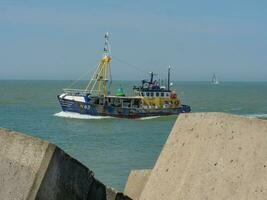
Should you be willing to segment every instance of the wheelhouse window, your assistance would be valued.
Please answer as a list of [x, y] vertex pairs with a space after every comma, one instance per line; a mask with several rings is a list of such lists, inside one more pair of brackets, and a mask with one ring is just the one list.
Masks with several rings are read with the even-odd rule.
[[149, 98], [150, 95], [149, 91], [148, 93], [147, 91], [146, 96], [148, 96]]
[[159, 92], [156, 92], [156, 96], [158, 97], [159, 96]]
[[151, 91], [151, 97], [155, 96], [154, 95], [153, 91], [152, 93]]
[[161, 92], [161, 97], [164, 97], [164, 92]]

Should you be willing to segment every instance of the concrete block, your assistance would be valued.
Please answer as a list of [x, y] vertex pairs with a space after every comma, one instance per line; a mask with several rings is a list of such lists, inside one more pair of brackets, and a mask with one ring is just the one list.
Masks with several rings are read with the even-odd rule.
[[107, 187], [95, 178], [92, 171], [75, 159], [56, 146], [40, 139], [28, 136], [15, 132], [0, 128], [0, 198], [6, 200], [29, 200], [33, 199], [44, 200], [69, 200], [77, 199], [82, 200], [129, 200], [130, 198], [118, 192]]
[[220, 113], [191, 113], [189, 114], [181, 114], [178, 118], [157, 161], [145, 186], [140, 198], [142, 200], [161, 200], [166, 199], [170, 200], [185, 199], [195, 200], [204, 199], [214, 199], [218, 200], [233, 199], [237, 200], [242, 199], [266, 199], [267, 195], [267, 120], [252, 119]]
[[145, 185], [146, 184], [151, 172], [151, 169], [147, 169], [145, 170], [132, 170], [129, 175], [128, 178], [124, 191], [124, 195], [125, 194], [130, 197], [134, 200], [138, 200], [140, 197], [141, 192], [142, 192]]

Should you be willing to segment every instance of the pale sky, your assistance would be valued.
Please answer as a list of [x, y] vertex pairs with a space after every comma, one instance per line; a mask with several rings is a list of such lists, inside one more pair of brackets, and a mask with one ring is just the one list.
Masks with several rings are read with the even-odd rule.
[[[139, 1], [121, 0], [103, 1], [77, 0], [73, 1], [63, 0], [0, 0], [0, 79], [76, 79], [85, 73], [94, 71], [102, 52], [105, 32], [111, 32], [112, 53], [113, 59], [111, 64], [113, 79], [124, 80], [139, 80], [147, 76], [146, 72], [153, 71], [162, 75], [166, 74], [168, 65], [172, 65], [172, 76], [173, 80], [190, 81], [209, 81], [214, 72], [221, 81], [267, 81], [267, 0], [195, 0], [179, 1], [147, 0]], [[130, 67], [125, 64], [118, 62], [115, 58], [123, 60], [136, 67]]]

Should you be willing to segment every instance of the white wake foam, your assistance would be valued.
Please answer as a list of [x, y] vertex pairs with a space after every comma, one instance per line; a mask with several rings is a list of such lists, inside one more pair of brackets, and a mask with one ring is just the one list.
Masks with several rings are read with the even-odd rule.
[[245, 117], [252, 118], [267, 118], [267, 114], [249, 114], [244, 116], [247, 116]]
[[53, 116], [66, 118], [79, 119], [102, 119], [113, 118], [110, 116], [94, 116], [85, 114], [81, 114], [72, 112], [66, 112], [62, 111], [58, 113], [53, 114], [55, 115]]
[[137, 120], [148, 120], [158, 118], [161, 116], [151, 116], [149, 117], [145, 117], [137, 118]]
[[[55, 113], [54, 116], [59, 117], [65, 118], [80, 119], [103, 119], [114, 118], [116, 117], [106, 116], [94, 116], [85, 114], [81, 114], [72, 112], [68, 112], [60, 111], [62, 112]], [[151, 117], [146, 117], [138, 118], [135, 120], [148, 120], [158, 118], [161, 116], [149, 116]], [[117, 118], [120, 119], [122, 118]]]

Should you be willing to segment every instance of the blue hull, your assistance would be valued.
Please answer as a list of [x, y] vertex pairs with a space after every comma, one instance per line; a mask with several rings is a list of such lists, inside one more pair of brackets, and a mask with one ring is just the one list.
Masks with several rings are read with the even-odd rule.
[[181, 107], [177, 108], [169, 108], [153, 109], [135, 108], [117, 107], [105, 105], [95, 105], [90, 104], [90, 100], [89, 102], [80, 102], [72, 100], [61, 99], [58, 95], [58, 99], [60, 104], [63, 111], [69, 112], [73, 112], [81, 114], [85, 114], [95, 116], [109, 116], [123, 118], [138, 118], [154, 116], [176, 115], [180, 114], [181, 113], [187, 113], [191, 111], [191, 110], [190, 106], [186, 105], [182, 105]]

